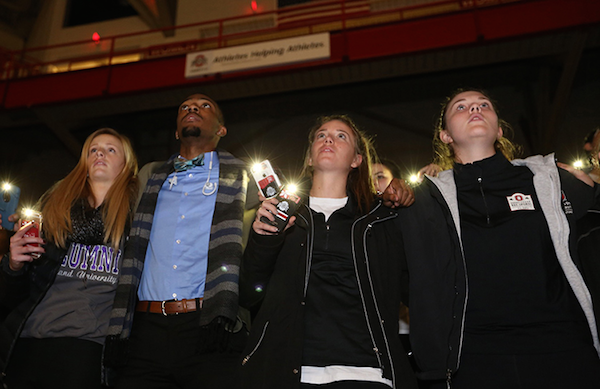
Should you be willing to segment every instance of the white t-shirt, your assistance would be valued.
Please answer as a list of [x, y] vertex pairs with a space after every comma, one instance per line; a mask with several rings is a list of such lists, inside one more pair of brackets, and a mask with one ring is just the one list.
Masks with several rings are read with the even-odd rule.
[[325, 221], [327, 221], [333, 212], [344, 207], [348, 201], [348, 197], [340, 198], [323, 198], [310, 196], [310, 208], [319, 213], [323, 213], [325, 216]]

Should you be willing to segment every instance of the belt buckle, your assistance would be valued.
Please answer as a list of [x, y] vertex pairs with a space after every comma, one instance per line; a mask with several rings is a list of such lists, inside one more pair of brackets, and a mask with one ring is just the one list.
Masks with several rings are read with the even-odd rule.
[[165, 306], [166, 302], [164, 299], [161, 303], [161, 307], [162, 313], [164, 316], [167, 316], [167, 314], [165, 310]]

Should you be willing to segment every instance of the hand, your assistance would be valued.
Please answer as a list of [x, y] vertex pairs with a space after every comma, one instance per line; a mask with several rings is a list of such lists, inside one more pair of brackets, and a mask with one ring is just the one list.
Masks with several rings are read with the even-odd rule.
[[557, 162], [557, 166], [567, 171], [573, 175], [581, 181], [592, 187], [594, 186], [594, 182], [590, 176], [582, 170], [576, 169], [573, 166], [559, 162]]
[[[15, 213], [16, 214], [13, 214], [8, 217], [8, 221], [14, 223], [13, 228], [14, 231], [17, 231], [19, 228], [19, 222], [18, 224], [19, 219], [19, 215]], [[0, 228], [2, 228], [2, 217], [0, 214]]]
[[[32, 223], [28, 223], [16, 232], [10, 239], [10, 257], [9, 266], [11, 270], [18, 271], [22, 269], [26, 262], [32, 262], [37, 257], [43, 253], [45, 253], [45, 249], [40, 245], [45, 244], [44, 240], [38, 237], [24, 237], [24, 234], [35, 225]], [[37, 247], [29, 244], [39, 243]]]
[[[275, 221], [275, 215], [277, 211], [276, 205], [280, 202], [275, 198], [266, 199], [260, 192], [258, 196], [261, 204], [256, 213], [256, 218], [252, 225], [253, 230], [258, 234], [263, 235], [276, 235], [280, 232], [276, 226], [260, 221], [261, 217], [266, 217], [268, 220]], [[291, 216], [284, 230], [286, 230], [294, 224], [296, 218], [295, 216]]]
[[414, 193], [412, 189], [405, 181], [397, 178], [394, 178], [390, 183], [386, 189], [383, 194], [383, 205], [390, 207], [395, 208], [400, 206], [407, 207], [414, 203]]
[[422, 182], [424, 175], [435, 177], [442, 171], [441, 167], [433, 163], [432, 163], [425, 166], [418, 171], [417, 175], [419, 179], [419, 182]]

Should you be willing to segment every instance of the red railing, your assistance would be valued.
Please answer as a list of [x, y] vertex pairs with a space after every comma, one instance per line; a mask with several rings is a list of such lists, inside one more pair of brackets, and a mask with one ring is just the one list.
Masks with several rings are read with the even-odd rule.
[[[386, 2], [379, 0], [324, 0], [302, 5], [286, 7], [278, 10], [152, 30], [104, 37], [98, 42], [85, 40], [14, 51], [0, 50], [0, 79], [4, 80], [104, 66], [147, 60], [166, 56], [179, 55], [189, 52], [220, 48], [299, 35], [328, 31], [342, 31], [360, 27], [408, 20], [508, 3], [532, 1], [528, 0], [453, 0], [431, 1], [407, 7], [384, 7]], [[163, 33], [173, 30], [176, 37], [173, 42], [156, 44], [160, 40], [164, 40]], [[140, 46], [131, 50], [130, 45]]]

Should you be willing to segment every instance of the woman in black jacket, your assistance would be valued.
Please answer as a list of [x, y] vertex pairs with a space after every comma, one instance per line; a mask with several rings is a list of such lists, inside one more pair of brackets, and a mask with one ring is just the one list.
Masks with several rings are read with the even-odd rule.
[[499, 118], [495, 103], [483, 92], [476, 90], [459, 90], [448, 98], [442, 109], [434, 140], [438, 165], [446, 169], [436, 177], [429, 177], [415, 191], [415, 205], [399, 211], [410, 277], [411, 327], [411, 346], [419, 369], [418, 378], [435, 381], [430, 388], [480, 389], [527, 388], [561, 389], [566, 388], [591, 389], [600, 387], [600, 346], [590, 291], [584, 280], [575, 250], [575, 223], [598, 198], [598, 192], [558, 166], [553, 155], [514, 159], [515, 146], [503, 135], [510, 128]]
[[47, 192], [41, 200], [43, 219], [42, 237], [29, 237], [25, 234], [33, 227], [27, 224], [12, 236], [10, 246], [10, 255], [3, 256], [0, 273], [0, 302], [11, 311], [0, 327], [0, 367], [4, 384], [9, 388], [61, 388], [65, 389], [100, 388], [102, 350], [121, 266], [121, 253], [130, 222], [131, 210], [137, 191], [137, 162], [129, 140], [112, 129], [106, 128], [95, 131], [84, 144], [79, 162], [72, 172]]
[[[398, 338], [398, 315], [401, 298], [401, 287], [405, 285], [405, 265], [400, 242], [391, 222], [398, 214], [383, 207], [375, 198], [370, 168], [373, 153], [370, 141], [347, 116], [321, 117], [309, 133], [309, 145], [305, 159], [305, 172], [313, 179], [308, 202], [301, 205], [296, 218], [279, 234], [277, 228], [259, 220], [262, 216], [274, 220], [276, 199], [265, 200], [258, 211], [244, 256], [241, 274], [241, 303], [251, 309], [260, 306], [242, 363], [242, 381], [247, 388], [411, 388], [416, 386], [410, 365]], [[412, 194], [406, 194], [406, 203], [412, 202]]]

